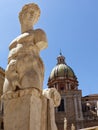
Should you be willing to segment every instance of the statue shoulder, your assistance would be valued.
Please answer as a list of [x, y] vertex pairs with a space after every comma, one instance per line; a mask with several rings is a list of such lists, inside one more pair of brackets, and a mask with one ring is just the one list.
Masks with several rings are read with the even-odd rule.
[[9, 50], [10, 50], [15, 47], [16, 47], [17, 43], [17, 38], [13, 39], [15, 40], [12, 40], [9, 46]]
[[41, 34], [46, 35], [44, 31], [45, 30], [43, 30], [39, 28], [33, 31], [35, 31], [35, 35], [37, 33]]
[[10, 44], [9, 47], [10, 51], [11, 49], [16, 47], [17, 43], [23, 43], [25, 41], [29, 41], [29, 38], [31, 40], [30, 36], [31, 37], [33, 36], [29, 34], [31, 33], [27, 32], [25, 33], [24, 33], [15, 38]]
[[47, 38], [45, 32], [41, 29], [36, 29], [34, 32], [34, 39], [35, 43], [39, 48], [41, 50], [45, 49], [48, 45], [47, 42]]

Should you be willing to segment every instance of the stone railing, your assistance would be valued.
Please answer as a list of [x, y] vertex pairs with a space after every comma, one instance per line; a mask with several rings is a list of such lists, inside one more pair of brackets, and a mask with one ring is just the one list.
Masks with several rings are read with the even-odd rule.
[[80, 129], [81, 130], [98, 130], [98, 126], [94, 126], [96, 127], [92, 127]]

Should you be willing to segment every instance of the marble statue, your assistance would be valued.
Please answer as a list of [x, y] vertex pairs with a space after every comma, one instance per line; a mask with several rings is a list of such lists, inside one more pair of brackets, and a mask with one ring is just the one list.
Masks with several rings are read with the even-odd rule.
[[48, 99], [52, 99], [53, 100], [53, 104], [55, 108], [56, 107], [59, 106], [61, 99], [60, 95], [56, 89], [54, 88], [47, 88], [49, 89], [44, 89], [43, 91], [43, 95]]
[[64, 130], [67, 130], [67, 120], [68, 119], [64, 118]]
[[35, 30], [34, 31], [33, 26], [37, 21], [40, 15], [40, 11], [39, 7], [35, 4], [28, 4], [23, 7], [21, 12], [19, 13], [19, 17], [21, 25], [21, 32], [22, 34], [12, 41], [9, 47], [10, 52], [9, 53], [8, 60], [8, 64], [5, 73], [5, 80], [3, 90], [4, 94], [5, 93], [8, 91], [14, 91], [18, 89], [33, 88], [31, 87], [36, 88], [40, 91], [42, 91], [42, 85], [44, 77], [44, 66], [42, 60], [39, 55], [40, 51], [46, 48], [47, 46], [47, 41], [45, 32], [41, 29], [37, 29]]
[[47, 40], [45, 32], [41, 29], [37, 29], [35, 30], [33, 29], [33, 25], [37, 22], [40, 15], [40, 11], [39, 6], [33, 3], [31, 3], [24, 6], [19, 14], [19, 18], [21, 26], [21, 35], [14, 39], [10, 44], [9, 49], [8, 64], [5, 73], [5, 80], [3, 88], [3, 92], [2, 99], [4, 103], [4, 130], [57, 130], [56, 123], [55, 125], [54, 107], [55, 107], [59, 106], [61, 98], [59, 93], [58, 92], [55, 88], [51, 88], [43, 90], [44, 70], [44, 65], [42, 60], [40, 56], [40, 51], [44, 49], [48, 46], [47, 44]]
[[75, 130], [75, 125], [73, 123], [71, 126], [71, 130]]
[[[43, 94], [44, 100], [42, 109], [43, 113], [47, 113], [47, 117], [46, 114], [43, 114], [43, 117], [44, 115], [47, 119], [44, 120], [44, 122], [43, 124], [42, 122], [43, 126], [42, 130], [57, 130], [57, 128], [55, 122], [55, 116], [53, 115], [55, 115], [54, 111], [54, 107], [56, 107], [60, 105], [61, 98], [59, 93], [58, 92], [55, 88], [51, 88], [43, 90]], [[47, 123], [47, 129], [45, 126]]]

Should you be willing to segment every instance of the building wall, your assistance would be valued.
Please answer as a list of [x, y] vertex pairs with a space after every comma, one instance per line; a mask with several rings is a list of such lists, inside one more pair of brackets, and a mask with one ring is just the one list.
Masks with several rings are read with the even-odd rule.
[[[71, 125], [74, 124], [77, 129], [80, 128], [82, 128], [82, 125], [80, 125], [82, 122], [83, 118], [81, 106], [81, 90], [76, 90], [72, 91], [68, 91], [61, 93], [61, 96], [64, 101], [64, 104], [61, 103], [59, 107], [57, 108], [56, 109], [56, 114], [55, 112], [57, 127], [58, 125], [58, 130], [64, 130], [64, 118], [68, 119], [67, 120], [67, 130], [71, 130]], [[78, 122], [80, 123], [77, 123]]]

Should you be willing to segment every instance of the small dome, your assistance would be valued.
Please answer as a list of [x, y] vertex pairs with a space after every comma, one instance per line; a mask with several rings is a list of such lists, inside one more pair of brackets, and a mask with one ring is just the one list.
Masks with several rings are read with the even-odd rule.
[[57, 58], [57, 62], [58, 60], [57, 64], [52, 70], [49, 77], [49, 80], [51, 80], [57, 77], [64, 77], [68, 78], [77, 79], [74, 73], [74, 72], [71, 67], [68, 66], [65, 62], [65, 58], [66, 57], [62, 56], [61, 52], [60, 54]]

